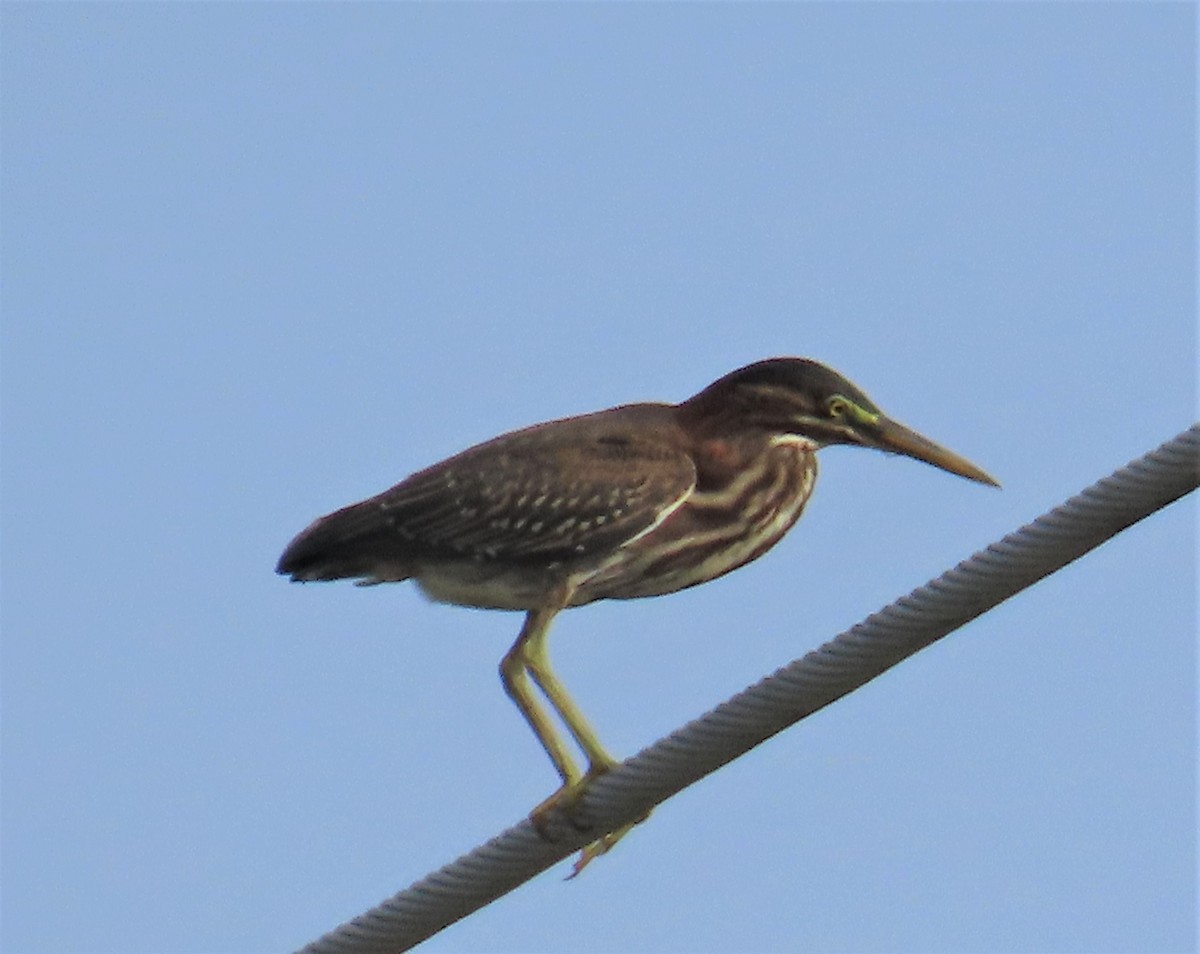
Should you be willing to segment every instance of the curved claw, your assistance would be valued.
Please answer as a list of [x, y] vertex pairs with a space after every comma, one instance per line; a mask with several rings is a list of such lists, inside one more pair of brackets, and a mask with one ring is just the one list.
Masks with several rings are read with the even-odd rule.
[[587, 865], [594, 859], [607, 852], [637, 824], [649, 817], [648, 814], [636, 822], [630, 823], [586, 845], [581, 851], [573, 866], [572, 871], [564, 880], [571, 880], [578, 876]]

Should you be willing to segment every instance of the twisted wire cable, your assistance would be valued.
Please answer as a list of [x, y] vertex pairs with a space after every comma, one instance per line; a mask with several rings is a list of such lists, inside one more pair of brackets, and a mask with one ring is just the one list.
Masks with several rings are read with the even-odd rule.
[[560, 815], [551, 818], [546, 841], [525, 820], [302, 949], [304, 954], [394, 954], [408, 949], [516, 887], [604, 833], [643, 817], [652, 807], [784, 729], [861, 686], [909, 656], [1090, 551], [1123, 530], [1200, 486], [1200, 423], [983, 550], [637, 754], [598, 779], [589, 788], [570, 820]]

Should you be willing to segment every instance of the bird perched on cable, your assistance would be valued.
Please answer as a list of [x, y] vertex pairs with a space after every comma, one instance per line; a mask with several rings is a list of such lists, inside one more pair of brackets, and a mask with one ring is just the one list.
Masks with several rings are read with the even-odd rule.
[[[799, 518], [814, 488], [818, 449], [841, 443], [904, 455], [980, 483], [998, 484], [972, 463], [885, 416], [864, 392], [832, 369], [809, 359], [775, 357], [729, 373], [679, 405], [643, 402], [540, 424], [496, 437], [419, 472], [377, 496], [319, 518], [287, 545], [276, 570], [296, 581], [355, 579], [367, 584], [413, 580], [434, 600], [472, 607], [525, 611], [520, 635], [499, 666], [503, 685], [551, 758], [563, 784], [530, 815], [541, 831], [552, 809], [571, 809], [590, 780], [616, 764], [555, 675], [547, 654], [547, 630], [558, 611], [604, 599], [628, 599], [666, 594], [709, 581], [752, 561], [774, 546]], [[536, 685], [588, 760], [581, 772], [532, 687]], [[627, 828], [603, 835], [585, 849], [575, 871], [623, 836]]]

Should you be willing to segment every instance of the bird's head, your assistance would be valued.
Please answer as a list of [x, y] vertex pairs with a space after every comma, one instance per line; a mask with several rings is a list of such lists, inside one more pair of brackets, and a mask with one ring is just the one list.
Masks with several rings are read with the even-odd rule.
[[703, 427], [714, 426], [764, 432], [778, 439], [802, 438], [819, 447], [834, 444], [858, 445], [907, 456], [980, 483], [999, 486], [996, 480], [969, 461], [886, 416], [861, 389], [835, 371], [813, 360], [798, 358], [774, 358], [750, 364], [719, 379], [680, 406], [686, 418]]

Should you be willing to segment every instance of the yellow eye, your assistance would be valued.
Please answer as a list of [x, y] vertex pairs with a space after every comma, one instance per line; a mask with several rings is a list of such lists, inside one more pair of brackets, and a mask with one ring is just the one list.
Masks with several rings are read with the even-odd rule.
[[827, 416], [834, 420], [844, 420], [849, 427], [857, 428], [876, 424], [880, 418], [878, 412], [866, 409], [857, 403], [841, 395], [834, 395], [827, 400], [826, 405]]

